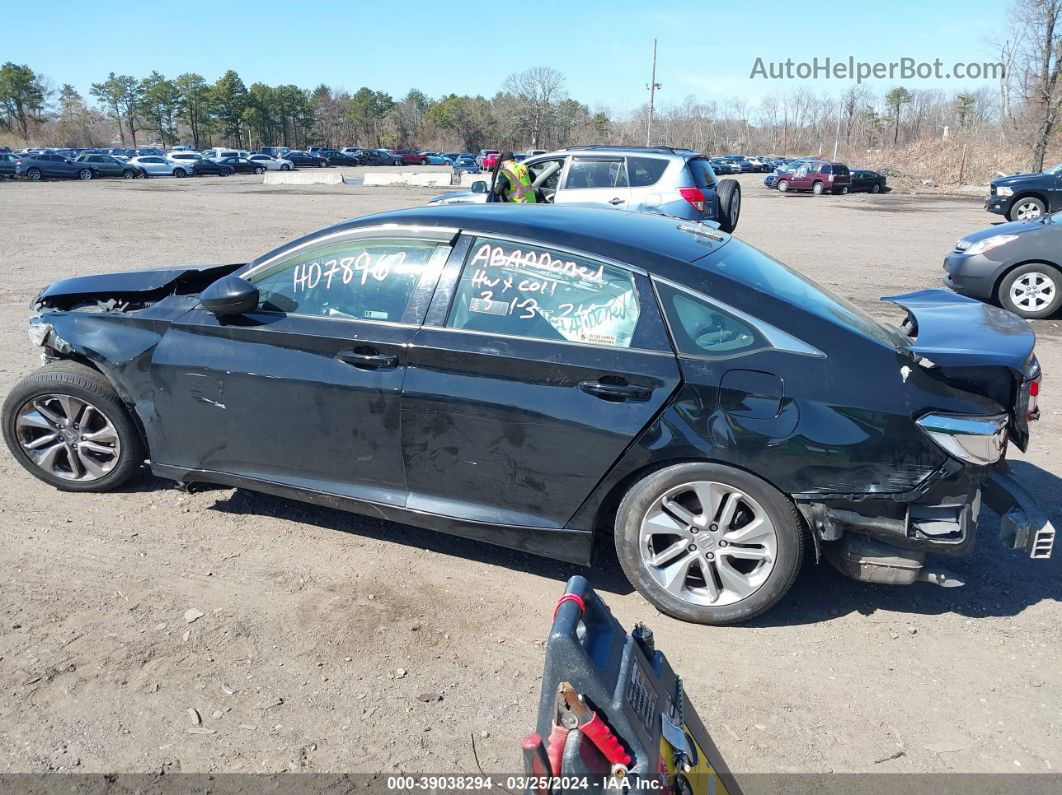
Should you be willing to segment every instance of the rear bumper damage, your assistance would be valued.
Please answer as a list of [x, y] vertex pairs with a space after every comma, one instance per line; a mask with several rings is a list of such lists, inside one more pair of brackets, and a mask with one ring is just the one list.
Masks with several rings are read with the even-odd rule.
[[1005, 470], [996, 469], [981, 487], [985, 504], [1000, 517], [1000, 534], [1005, 543], [1013, 549], [1022, 551], [1031, 559], [1049, 559], [1052, 555], [1055, 532], [1052, 524], [1031, 494]]

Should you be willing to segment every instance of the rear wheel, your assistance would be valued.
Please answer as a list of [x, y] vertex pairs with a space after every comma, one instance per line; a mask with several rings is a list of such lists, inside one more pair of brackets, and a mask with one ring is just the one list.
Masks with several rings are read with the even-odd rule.
[[322, 160], [318, 162], [318, 166], [321, 168], [325, 167], [326, 163], [326, 162]]
[[803, 525], [790, 500], [764, 481], [744, 471], [717, 464], [687, 463], [656, 471], [637, 483], [626, 495], [618, 508], [615, 529], [615, 543], [619, 561], [630, 582], [659, 610], [674, 617], [699, 623], [722, 625], [746, 621], [775, 605], [793, 584], [803, 559]]
[[47, 365], [18, 383], [4, 401], [2, 412], [3, 434], [8, 448], [23, 467], [36, 477], [64, 491], [107, 491], [124, 483], [136, 472], [146, 455], [140, 435], [116, 391], [101, 374], [83, 365], [64, 361]]
[[291, 166], [287, 164], [282, 164], [280, 168], [280, 170], [285, 171], [289, 171], [291, 170]]
[[1048, 317], [1056, 313], [1062, 306], [1062, 272], [1048, 263], [1027, 263], [1009, 272], [1002, 280], [997, 291], [997, 301], [1004, 308], [1022, 317], [1034, 319]]
[[780, 192], [787, 192], [789, 188], [789, 184], [787, 180], [782, 179], [777, 182], [777, 187]]
[[125, 169], [122, 173], [123, 178], [129, 180], [133, 179], [137, 176], [134, 171], [130, 169]]
[[1014, 202], [1007, 216], [1010, 221], [1031, 220], [1043, 216], [1046, 211], [1046, 206], [1042, 201], [1034, 197], [1023, 197]]
[[741, 202], [741, 192], [739, 183], [735, 180], [725, 179], [719, 182], [717, 189], [719, 212], [718, 221], [723, 232], [731, 233], [735, 230], [740, 216]]

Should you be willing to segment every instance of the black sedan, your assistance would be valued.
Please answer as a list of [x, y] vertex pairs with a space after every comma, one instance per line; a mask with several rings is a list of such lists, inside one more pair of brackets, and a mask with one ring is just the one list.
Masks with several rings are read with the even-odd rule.
[[886, 192], [887, 186], [887, 180], [885, 176], [875, 171], [863, 169], [852, 169], [851, 176], [852, 183], [849, 190], [853, 192], [858, 191], [864, 191], [874, 193]]
[[1049, 557], [1052, 528], [1027, 493], [998, 466], [1008, 443], [1026, 449], [1040, 376], [1029, 325], [1012, 314], [938, 289], [889, 298], [907, 309], [914, 338], [833, 296], [787, 267], [709, 225], [605, 208], [498, 205], [410, 209], [349, 221], [284, 244], [246, 264], [127, 272], [65, 279], [40, 291], [29, 333], [49, 363], [14, 386], [3, 404], [3, 432], [11, 453], [32, 475], [62, 490], [93, 492], [120, 487], [149, 459], [152, 473], [183, 483], [207, 482], [262, 491], [412, 524], [588, 565], [596, 533], [613, 533], [619, 562], [634, 586], [662, 611], [687, 620], [719, 624], [747, 620], [779, 601], [798, 575], [806, 539], [840, 569], [862, 580], [896, 583], [939, 578], [927, 552], [967, 552], [974, 542], [981, 500], [1009, 514], [1010, 543], [1032, 557]]
[[356, 166], [361, 165], [360, 159], [356, 156], [333, 149], [325, 149], [318, 152], [319, 156], [324, 157], [330, 166]]
[[194, 176], [204, 176], [208, 175], [227, 176], [234, 174], [236, 170], [232, 165], [204, 157], [201, 157], [191, 161], [191, 174]]
[[106, 177], [121, 177], [127, 179], [132, 179], [144, 176], [144, 171], [137, 166], [120, 160], [112, 156], [103, 154], [79, 154], [75, 162], [88, 164], [96, 170], [97, 176]]
[[329, 165], [328, 160], [320, 156], [301, 151], [288, 151], [283, 157], [291, 162], [296, 167], [325, 167]]
[[58, 154], [46, 153], [32, 155], [20, 156], [15, 160], [15, 176], [23, 177], [30, 181], [38, 181], [44, 178], [69, 178], [87, 180], [99, 176], [98, 168], [93, 164], [79, 162]]
[[241, 157], [229, 157], [218, 160], [218, 165], [231, 169], [231, 173], [243, 173], [264, 174], [267, 169], [263, 163], [251, 160]]
[[975, 232], [960, 239], [945, 261], [945, 284], [959, 293], [994, 302], [1024, 318], [1045, 318], [1055, 315], [1062, 307], [1062, 211], [1033, 220], [1006, 223]]

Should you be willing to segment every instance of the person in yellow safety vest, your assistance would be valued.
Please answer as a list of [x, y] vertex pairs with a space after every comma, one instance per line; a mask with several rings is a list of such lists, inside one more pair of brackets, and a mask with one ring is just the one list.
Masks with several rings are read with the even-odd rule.
[[536, 196], [532, 184], [531, 176], [526, 166], [515, 161], [512, 151], [506, 151], [500, 155], [494, 182], [494, 191], [499, 200], [517, 203], [536, 203]]

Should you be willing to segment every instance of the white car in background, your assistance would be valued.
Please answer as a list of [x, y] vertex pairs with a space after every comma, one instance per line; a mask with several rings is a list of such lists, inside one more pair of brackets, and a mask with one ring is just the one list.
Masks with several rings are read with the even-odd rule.
[[177, 177], [184, 177], [192, 174], [192, 165], [176, 163], [164, 157], [155, 155], [146, 155], [129, 158], [128, 163], [140, 167], [149, 176], [160, 176], [171, 175]]
[[196, 164], [204, 159], [200, 153], [184, 151], [172, 151], [166, 155], [166, 159], [174, 163], [184, 166], [187, 169], [186, 174], [192, 174]]
[[218, 147], [201, 151], [202, 156], [215, 161], [219, 161], [225, 158], [233, 157], [248, 158], [250, 153], [245, 150], [234, 150]]
[[258, 153], [247, 156], [248, 160], [264, 165], [267, 170], [275, 170], [288, 171], [293, 169], [293, 164], [288, 160], [281, 157], [275, 158], [265, 154]]

